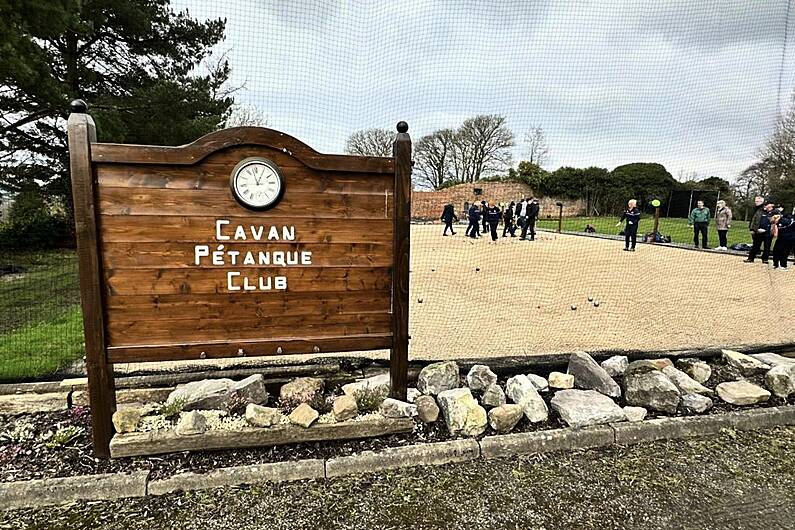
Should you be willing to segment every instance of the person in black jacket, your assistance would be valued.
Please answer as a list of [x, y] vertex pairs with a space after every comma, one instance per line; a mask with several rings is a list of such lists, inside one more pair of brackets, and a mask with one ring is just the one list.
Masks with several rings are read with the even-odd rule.
[[459, 221], [455, 214], [454, 207], [452, 203], [448, 203], [444, 208], [443, 212], [440, 218], [445, 224], [443, 236], [448, 236], [446, 235], [449, 228], [453, 236], [456, 234], [453, 228], [453, 223]]
[[790, 213], [782, 215], [778, 220], [777, 227], [778, 235], [773, 250], [773, 269], [788, 270], [788, 261], [789, 255], [795, 247], [795, 217]]
[[769, 260], [771, 243], [772, 243], [771, 230], [770, 215], [775, 205], [771, 202], [764, 203], [764, 199], [760, 197], [756, 197], [755, 202], [755, 210], [749, 225], [749, 229], [752, 235], [752, 247], [747, 258], [744, 262], [749, 263], [753, 263], [760, 250], [763, 249], [762, 254], [762, 262], [767, 264]]
[[625, 246], [624, 251], [635, 251], [637, 231], [641, 215], [640, 211], [637, 207], [637, 201], [634, 199], [628, 201], [627, 208], [623, 211], [617, 226], [621, 225], [621, 222], [626, 221], [626, 225], [624, 230], [625, 240]]
[[510, 233], [510, 237], [515, 237], [515, 233], [516, 227], [514, 223], [514, 211], [515, 203], [512, 201], [504, 211], [503, 214], [504, 229], [503, 232], [502, 237], [506, 237], [506, 233]]
[[479, 226], [480, 216], [481, 214], [477, 204], [473, 203], [470, 208], [468, 212], [468, 216], [469, 224], [465, 233], [468, 236], [474, 239], [480, 236]]
[[488, 223], [486, 215], [488, 205], [485, 201], [481, 201], [481, 210], [480, 208], [481, 214], [483, 227], [482, 231], [484, 235], [489, 231]]
[[522, 229], [521, 239], [526, 241], [528, 229], [530, 233], [530, 240], [534, 241], [536, 233], [535, 230], [535, 224], [539, 214], [540, 208], [538, 200], [533, 197], [527, 199], [527, 206], [525, 222]]
[[484, 215], [484, 219], [488, 224], [490, 231], [492, 241], [496, 241], [498, 238], [497, 231], [497, 227], [499, 223], [502, 213], [499, 207], [495, 205], [494, 201], [490, 201]]

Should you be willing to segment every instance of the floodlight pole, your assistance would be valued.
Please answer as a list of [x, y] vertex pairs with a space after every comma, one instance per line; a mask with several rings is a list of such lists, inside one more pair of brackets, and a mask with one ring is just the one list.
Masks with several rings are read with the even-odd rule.
[[563, 203], [561, 202], [557, 202], [559, 203], [556, 203], [559, 208], [559, 215], [557, 233], [561, 233], [562, 231], [562, 217]]

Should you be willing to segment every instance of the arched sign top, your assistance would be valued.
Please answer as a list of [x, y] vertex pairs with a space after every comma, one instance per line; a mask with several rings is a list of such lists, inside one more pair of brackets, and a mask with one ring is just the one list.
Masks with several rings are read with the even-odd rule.
[[310, 168], [318, 170], [377, 173], [394, 173], [394, 163], [392, 158], [321, 154], [306, 144], [287, 134], [269, 128], [253, 127], [235, 127], [214, 132], [206, 135], [189, 144], [174, 147], [104, 143], [91, 143], [91, 157], [93, 162], [108, 163], [139, 164], [192, 165], [219, 151], [238, 146], [262, 146], [278, 150], [294, 158]]

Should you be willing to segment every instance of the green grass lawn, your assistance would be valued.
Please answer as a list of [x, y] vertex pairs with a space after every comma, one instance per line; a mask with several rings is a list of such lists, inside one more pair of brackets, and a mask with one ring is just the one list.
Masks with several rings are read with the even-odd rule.
[[[597, 234], [617, 235], [623, 228], [623, 223], [620, 227], [615, 226], [619, 219], [618, 217], [573, 217], [569, 218], [563, 217], [563, 231], [584, 232], [585, 226], [590, 223], [596, 228]], [[659, 232], [665, 236], [671, 236], [672, 242], [683, 244], [693, 244], [693, 228], [688, 226], [686, 219], [672, 218], [660, 218]], [[730, 246], [736, 243], [751, 243], [751, 236], [747, 228], [747, 222], [739, 220], [734, 223], [728, 234], [728, 242]], [[639, 226], [638, 235], [639, 241], [643, 234], [653, 231], [653, 217], [647, 215], [642, 218]], [[710, 224], [708, 231], [708, 240], [710, 248], [718, 246], [718, 237], [713, 220]], [[556, 230], [558, 225], [557, 219], [540, 219], [536, 225], [540, 228]]]
[[60, 250], [41, 252], [4, 252], [0, 257], [0, 265], [12, 264], [27, 270], [24, 274], [0, 276], [0, 380], [14, 380], [37, 377], [49, 374], [83, 355], [83, 339], [76, 256], [74, 251]]

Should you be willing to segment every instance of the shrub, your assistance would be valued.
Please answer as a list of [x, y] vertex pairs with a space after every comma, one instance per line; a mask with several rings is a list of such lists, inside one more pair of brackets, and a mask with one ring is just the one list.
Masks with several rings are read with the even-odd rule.
[[54, 432], [50, 431], [43, 436], [42, 440], [48, 448], [62, 447], [66, 445], [84, 432], [83, 428], [72, 425], [59, 428]]
[[18, 194], [15, 198], [9, 212], [8, 220], [0, 224], [0, 248], [31, 249], [46, 249], [70, 247], [74, 246], [74, 240], [71, 222], [66, 214], [54, 212], [38, 191], [26, 191]]
[[364, 414], [373, 412], [379, 409], [382, 403], [387, 398], [388, 390], [382, 386], [375, 387], [365, 386], [354, 392], [354, 397], [360, 414]]
[[159, 414], [163, 415], [165, 418], [170, 419], [177, 417], [183, 411], [186, 401], [184, 398], [178, 398], [171, 401], [167, 401], [161, 406], [159, 410]]

